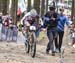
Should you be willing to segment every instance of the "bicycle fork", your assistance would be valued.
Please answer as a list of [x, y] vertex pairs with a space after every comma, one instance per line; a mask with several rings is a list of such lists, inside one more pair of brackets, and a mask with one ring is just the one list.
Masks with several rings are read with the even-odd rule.
[[30, 46], [32, 46], [33, 39], [32, 38], [33, 33], [31, 32], [29, 37], [30, 39], [29, 38]]

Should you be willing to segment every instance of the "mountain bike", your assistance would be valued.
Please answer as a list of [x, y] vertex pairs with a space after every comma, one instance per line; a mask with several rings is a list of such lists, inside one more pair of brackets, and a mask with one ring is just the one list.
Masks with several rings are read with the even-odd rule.
[[[29, 53], [30, 52], [33, 59], [35, 57], [36, 51], [36, 35], [35, 37], [36, 27], [35, 26], [31, 26], [27, 29], [29, 29], [25, 35], [26, 38], [25, 43], [25, 47], [26, 53]], [[24, 36], [24, 33], [23, 34]]]

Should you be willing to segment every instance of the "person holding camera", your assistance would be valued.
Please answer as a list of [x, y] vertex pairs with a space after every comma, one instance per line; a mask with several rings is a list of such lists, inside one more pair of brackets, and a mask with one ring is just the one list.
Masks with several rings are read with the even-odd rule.
[[53, 42], [55, 38], [56, 36], [57, 38], [57, 25], [59, 20], [59, 16], [57, 12], [55, 12], [55, 7], [49, 7], [49, 10], [45, 15], [43, 19], [43, 21], [44, 21], [42, 30], [45, 31], [46, 31], [47, 28], [47, 36], [49, 40], [49, 42], [47, 46], [46, 53], [49, 54], [50, 49], [52, 53], [52, 56], [56, 55], [55, 54], [54, 46]]

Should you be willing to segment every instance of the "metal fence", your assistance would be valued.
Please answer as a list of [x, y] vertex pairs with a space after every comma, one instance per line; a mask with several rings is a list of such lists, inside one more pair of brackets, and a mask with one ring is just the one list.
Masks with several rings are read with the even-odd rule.
[[15, 42], [17, 41], [18, 32], [18, 30], [17, 26], [13, 25], [13, 26], [8, 28], [3, 25], [2, 26], [2, 27], [0, 31], [0, 35], [2, 35], [0, 37], [2, 41], [5, 41], [12, 42], [10, 41]]

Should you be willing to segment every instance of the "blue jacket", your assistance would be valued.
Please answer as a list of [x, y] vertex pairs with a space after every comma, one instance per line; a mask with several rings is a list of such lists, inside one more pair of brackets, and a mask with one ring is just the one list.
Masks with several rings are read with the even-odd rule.
[[60, 32], [63, 31], [64, 33], [64, 28], [65, 22], [68, 27], [70, 24], [69, 20], [66, 16], [62, 15], [59, 15], [59, 19], [60, 19], [58, 22], [57, 28], [59, 32], [60, 30]]

